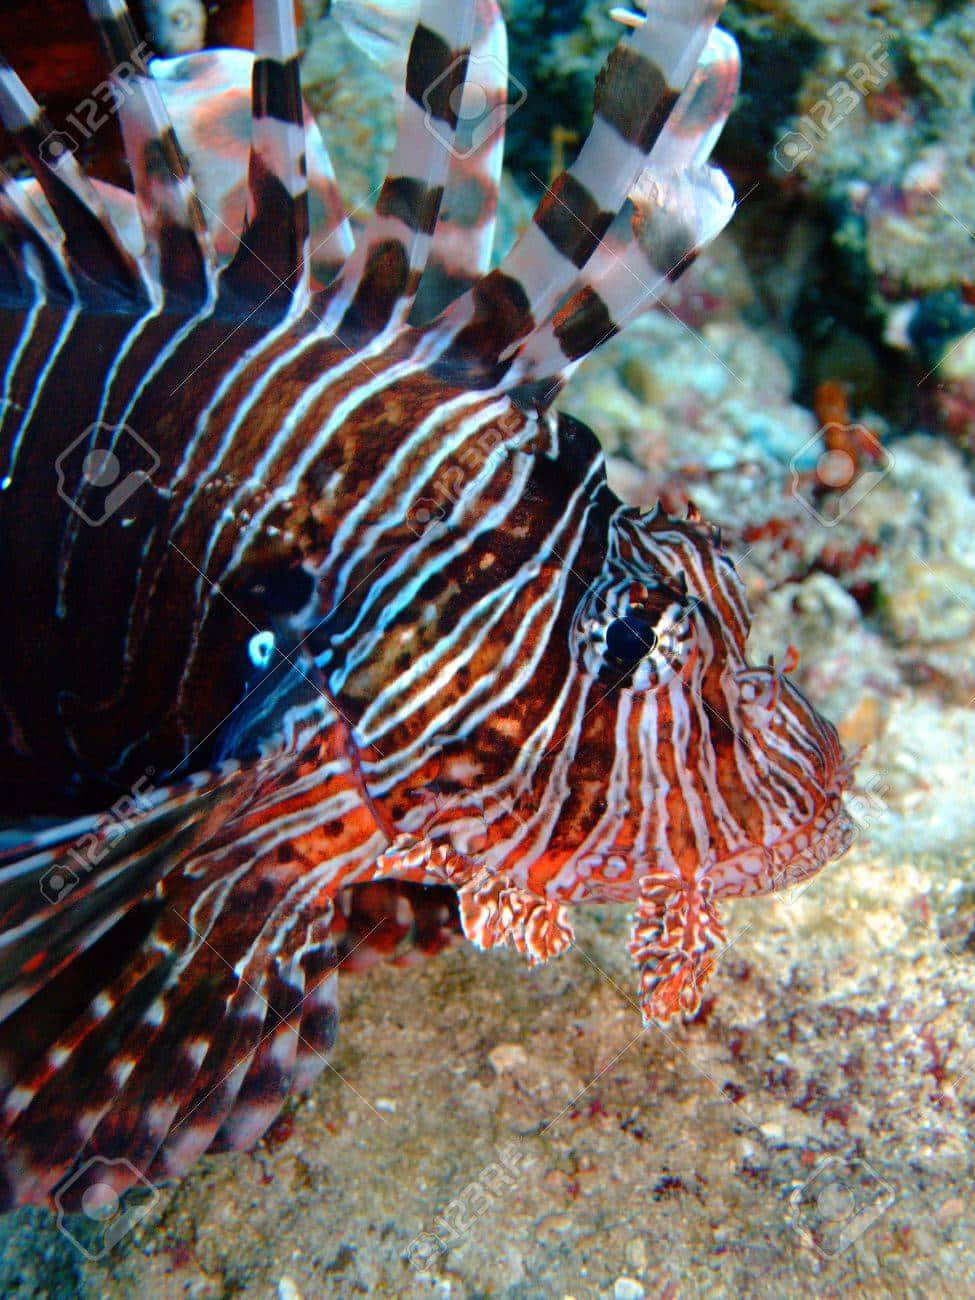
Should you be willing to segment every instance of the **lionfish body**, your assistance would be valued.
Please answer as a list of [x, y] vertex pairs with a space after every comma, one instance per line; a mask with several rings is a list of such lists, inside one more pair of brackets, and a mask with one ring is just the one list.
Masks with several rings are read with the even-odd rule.
[[[420, 4], [410, 47], [397, 150], [371, 219], [353, 242], [319, 136], [302, 109], [291, 3], [257, 0], [248, 168], [206, 175], [208, 158], [183, 155], [171, 125], [192, 101], [218, 114], [241, 96], [239, 55], [207, 52], [146, 70], [121, 0], [88, 0], [105, 42], [134, 193], [90, 184], [10, 68], [0, 71], [0, 112], [36, 179], [5, 182], [0, 195], [3, 403], [0, 527], [6, 563], [0, 755], [8, 849], [0, 857], [0, 1168], [5, 1202], [76, 1204], [91, 1186], [180, 1176], [204, 1150], [252, 1147], [292, 1089], [306, 1088], [322, 1068], [337, 1030], [336, 975], [391, 951], [436, 952], [460, 929], [482, 947], [510, 941], [534, 962], [571, 943], [567, 903], [630, 900], [646, 1017], [694, 1010], [721, 943], [719, 897], [768, 891], [815, 871], [845, 846], [844, 763], [835, 734], [780, 672], [747, 664], [748, 613], [733, 565], [703, 522], [628, 509], [610, 492], [594, 435], [549, 406], [577, 362], [657, 298], [732, 214], [729, 186], [706, 160], [735, 92], [737, 61], [714, 0], [662, 0], [613, 53], [597, 85], [595, 128], [575, 164], [555, 182], [508, 259], [489, 271], [506, 87], [503, 26], [493, 0]], [[244, 230], [228, 254], [224, 215], [241, 211]]]

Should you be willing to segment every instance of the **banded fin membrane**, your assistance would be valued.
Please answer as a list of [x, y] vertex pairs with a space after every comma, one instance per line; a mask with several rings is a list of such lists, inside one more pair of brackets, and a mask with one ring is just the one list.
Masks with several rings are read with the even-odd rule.
[[339, 277], [334, 295], [328, 303], [324, 324], [352, 346], [404, 321], [409, 313], [424, 269], [438, 219], [455, 138], [473, 34], [473, 9], [454, 0], [422, 0], [411, 42], [406, 71], [406, 92], [400, 109], [398, 133], [390, 169], [377, 199], [374, 215], [358, 239], [355, 251]]
[[194, 186], [161, 96], [139, 53], [143, 47], [125, 5], [118, 0], [87, 0], [88, 9], [101, 37], [108, 73], [108, 84], [112, 87], [153, 276], [165, 297], [192, 307], [204, 302], [212, 290], [213, 256], [205, 223]]
[[588, 266], [627, 199], [651, 164], [653, 151], [705, 51], [723, 5], [715, 0], [661, 0], [645, 23], [616, 45], [596, 83], [594, 125], [575, 162], [555, 180], [536, 210], [533, 220], [502, 264], [447, 309], [440, 326], [453, 335], [435, 367], [444, 379], [489, 385], [501, 382], [519, 342], [553, 314]]
[[[209, 50], [169, 59], [153, 59], [149, 66], [188, 159], [219, 263], [228, 263], [236, 251], [246, 217], [248, 197], [248, 168], [251, 144], [250, 115], [254, 57], [248, 50]], [[322, 133], [307, 107], [303, 105], [304, 144], [309, 214], [309, 267], [313, 284], [326, 285], [353, 250], [354, 242]]]
[[508, 113], [508, 55], [506, 26], [495, 0], [476, 0], [474, 33], [458, 117], [458, 129], [451, 146], [443, 197], [409, 323], [420, 326], [434, 319], [449, 304], [489, 270], [493, 250], [504, 154], [505, 124]]
[[733, 37], [717, 28], [712, 31], [698, 67], [673, 110], [623, 208], [557, 310], [550, 313], [515, 350], [506, 381], [530, 384], [536, 400], [547, 406], [582, 359], [658, 303], [699, 254], [729, 224], [736, 207], [733, 190], [724, 173], [706, 162], [731, 110], [739, 85], [740, 59]]
[[293, 4], [270, 0], [254, 0], [255, 56], [252, 72], [251, 113], [251, 141], [248, 166], [246, 218], [237, 251], [221, 279], [222, 292], [250, 304], [278, 301], [283, 305], [293, 298], [303, 307], [309, 291], [308, 241], [309, 221], [302, 105]]

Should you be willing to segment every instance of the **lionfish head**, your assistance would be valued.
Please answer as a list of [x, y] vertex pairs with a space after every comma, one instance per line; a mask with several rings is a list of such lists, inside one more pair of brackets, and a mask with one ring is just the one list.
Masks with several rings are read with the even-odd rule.
[[703, 524], [692, 506], [686, 519], [623, 510], [612, 520], [604, 569], [580, 604], [574, 627], [575, 653], [592, 681], [594, 711], [606, 711], [601, 724], [615, 778], [606, 795], [628, 811], [611, 847], [625, 857], [636, 881], [649, 869], [670, 874], [682, 889], [695, 884], [713, 896], [765, 893], [805, 879], [835, 857], [849, 831], [840, 798], [850, 773], [835, 731], [787, 677], [798, 661], [791, 648], [781, 667], [750, 665], [746, 652], [751, 620], [742, 583], [715, 527]]
[[716, 530], [702, 524], [692, 509], [687, 520], [670, 519], [658, 509], [649, 515], [623, 511], [611, 521], [604, 570], [580, 601], [572, 627], [572, 650], [590, 702], [580, 721], [575, 763], [568, 771], [569, 787], [597, 767], [603, 777], [590, 780], [590, 811], [573, 809], [567, 859], [554, 878], [572, 897], [624, 898], [637, 904], [630, 950], [642, 973], [642, 1008], [647, 1019], [694, 1012], [725, 939], [715, 901], [722, 896], [768, 893], [808, 878], [847, 849], [853, 833], [841, 799], [851, 775], [835, 731], [786, 676], [798, 660], [790, 649], [782, 668], [749, 665], [747, 654], [750, 618], [741, 582]]
[[644, 1010], [654, 1017], [694, 1008], [723, 938], [715, 902], [722, 896], [769, 892], [806, 878], [844, 850], [851, 832], [840, 801], [849, 773], [835, 731], [810, 705], [782, 669], [750, 666], [745, 652], [750, 623], [743, 586], [716, 532], [695, 515], [682, 519], [626, 507], [609, 491], [597, 442], [585, 427], [563, 415], [547, 423], [554, 442], [505, 456], [477, 496], [463, 503], [465, 529], [441, 521], [389, 564], [398, 581], [382, 586], [356, 620], [360, 633], [333, 679], [338, 706], [351, 718], [367, 789], [388, 825], [408, 844], [422, 840], [449, 856], [470, 937], [495, 943], [497, 909], [484, 921], [483, 896], [504, 889], [519, 901], [544, 900], [546, 920], [535, 939], [515, 936], [530, 956], [545, 957], [565, 944], [564, 903], [636, 900], [637, 917], [632, 949], [644, 974]]

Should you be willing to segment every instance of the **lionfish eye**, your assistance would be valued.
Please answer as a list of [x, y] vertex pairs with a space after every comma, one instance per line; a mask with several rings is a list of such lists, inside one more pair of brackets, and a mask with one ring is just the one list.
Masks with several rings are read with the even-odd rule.
[[632, 671], [641, 661], [656, 648], [658, 639], [654, 628], [646, 618], [637, 613], [631, 612], [624, 616], [613, 620], [607, 627], [605, 635], [607, 652], [612, 659], [622, 670]]
[[664, 685], [680, 673], [689, 660], [695, 637], [693, 614], [695, 603], [689, 601], [683, 584], [631, 582], [626, 587], [591, 591], [581, 606], [577, 629], [579, 653], [587, 670], [600, 678], [607, 686], [639, 691], [652, 690]]
[[276, 640], [273, 632], [269, 630], [264, 630], [251, 637], [248, 646], [248, 652], [251, 663], [256, 667], [263, 670], [269, 667], [273, 659], [276, 646]]

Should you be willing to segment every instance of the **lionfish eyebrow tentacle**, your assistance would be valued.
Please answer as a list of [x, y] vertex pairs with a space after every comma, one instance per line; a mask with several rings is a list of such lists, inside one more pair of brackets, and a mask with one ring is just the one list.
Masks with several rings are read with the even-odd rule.
[[494, 238], [503, 160], [508, 93], [508, 53], [506, 28], [496, 0], [476, 0], [474, 34], [459, 116], [458, 129], [450, 159], [441, 207], [409, 323], [418, 326], [431, 320], [489, 270]]
[[252, 118], [245, 225], [237, 252], [221, 278], [221, 288], [236, 297], [260, 303], [275, 296], [284, 308], [292, 297], [298, 305], [305, 303], [309, 287], [309, 211], [306, 167], [304, 115], [300, 83], [298, 42], [292, 0], [256, 0], [254, 7], [254, 34], [255, 56], [252, 74]]
[[325, 320], [326, 328], [336, 328], [340, 336], [359, 342], [408, 317], [425, 263], [440, 209], [461, 108], [473, 27], [473, 9], [454, 0], [422, 0], [407, 62], [405, 90], [392, 162], [377, 201], [374, 213], [340, 277]]
[[626, 205], [575, 283], [570, 297], [521, 343], [507, 381], [531, 383], [546, 405], [587, 355], [657, 303], [700, 253], [726, 226], [735, 212], [735, 195], [726, 177], [718, 168], [707, 165], [707, 159], [726, 122], [736, 96], [740, 77], [740, 58], [734, 38], [715, 28], [694, 74], [659, 137]]
[[118, 108], [118, 114], [151, 269], [165, 298], [191, 307], [203, 303], [211, 293], [214, 261], [206, 226], [194, 186], [162, 98], [145, 65], [144, 43], [140, 42], [124, 0], [87, 0], [87, 7], [99, 31]]
[[724, 0], [660, 0], [645, 24], [618, 43], [606, 63], [596, 85], [593, 127], [575, 162], [548, 189], [528, 227], [502, 264], [447, 310], [442, 324], [457, 334], [438, 367], [443, 375], [468, 374], [496, 383], [498, 369], [507, 366], [512, 347], [552, 311], [585, 268], [647, 164], [649, 156], [685, 86], [690, 79], [723, 7]]
[[99, 196], [73, 156], [74, 143], [65, 134], [55, 131], [18, 75], [0, 57], [0, 122], [10, 133], [19, 152], [34, 175], [64, 237], [64, 250], [78, 296], [86, 302], [102, 302], [117, 297], [147, 303], [150, 297], [141, 267], [125, 248], [106, 213]]

